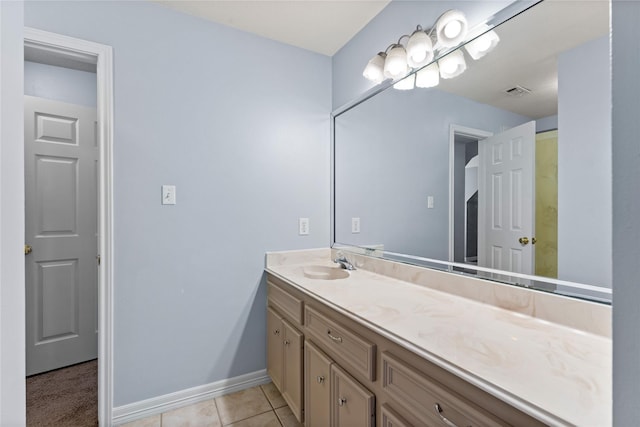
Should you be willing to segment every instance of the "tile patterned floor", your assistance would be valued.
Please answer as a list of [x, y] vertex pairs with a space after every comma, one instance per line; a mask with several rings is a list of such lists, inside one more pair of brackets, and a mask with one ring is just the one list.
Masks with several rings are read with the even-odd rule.
[[220, 427], [224, 426], [237, 427], [299, 427], [303, 426], [296, 419], [277, 389], [271, 382], [264, 385], [255, 387], [163, 413], [163, 414], [150, 417], [122, 425], [124, 427]]

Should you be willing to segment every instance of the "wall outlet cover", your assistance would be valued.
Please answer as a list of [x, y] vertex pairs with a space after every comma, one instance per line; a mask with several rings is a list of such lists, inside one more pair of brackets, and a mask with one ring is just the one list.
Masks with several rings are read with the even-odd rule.
[[309, 235], [309, 218], [299, 218], [299, 235], [303, 236], [304, 235]]
[[360, 219], [359, 217], [355, 217], [353, 218], [352, 219], [352, 225], [351, 229], [353, 235], [354, 234], [360, 233]]

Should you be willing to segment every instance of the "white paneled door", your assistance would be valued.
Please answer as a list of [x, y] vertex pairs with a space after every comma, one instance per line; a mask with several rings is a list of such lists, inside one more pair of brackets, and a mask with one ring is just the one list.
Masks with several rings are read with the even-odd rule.
[[98, 151], [96, 133], [96, 109], [33, 97], [25, 96], [25, 178], [26, 222], [25, 245], [26, 285], [26, 354], [27, 376], [97, 358], [98, 307], [97, 176]]
[[478, 251], [478, 265], [518, 273], [533, 274], [534, 190], [535, 150], [535, 122], [532, 121], [479, 141], [479, 168]]

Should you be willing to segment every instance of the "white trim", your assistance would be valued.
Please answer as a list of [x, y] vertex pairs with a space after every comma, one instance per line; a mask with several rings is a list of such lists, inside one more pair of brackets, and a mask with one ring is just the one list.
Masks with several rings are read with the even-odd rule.
[[480, 140], [494, 135], [492, 132], [476, 129], [454, 124], [450, 124], [449, 143], [449, 240], [449, 262], [454, 262], [454, 206], [455, 162], [455, 136], [460, 135], [473, 138]]
[[118, 425], [159, 414], [181, 407], [193, 404], [238, 391], [246, 389], [270, 382], [271, 380], [264, 369], [254, 372], [175, 392], [125, 405], [117, 407], [113, 409], [113, 423]]
[[99, 425], [111, 426], [111, 416], [113, 404], [113, 265], [113, 156], [114, 115], [113, 54], [110, 46], [100, 44], [32, 28], [25, 27], [24, 32], [25, 45], [32, 49], [39, 49], [75, 60], [86, 62], [90, 60], [96, 64], [97, 86], [97, 114], [99, 126], [98, 139], [100, 157], [99, 164], [99, 248], [101, 259], [99, 271], [99, 333], [98, 356], [98, 413]]

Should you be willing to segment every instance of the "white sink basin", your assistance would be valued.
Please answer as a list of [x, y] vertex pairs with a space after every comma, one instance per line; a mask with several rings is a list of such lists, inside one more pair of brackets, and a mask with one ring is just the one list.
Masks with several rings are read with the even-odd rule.
[[305, 277], [312, 279], [328, 280], [332, 280], [343, 279], [349, 277], [349, 273], [347, 270], [335, 267], [319, 266], [307, 266], [303, 268], [303, 273]]

